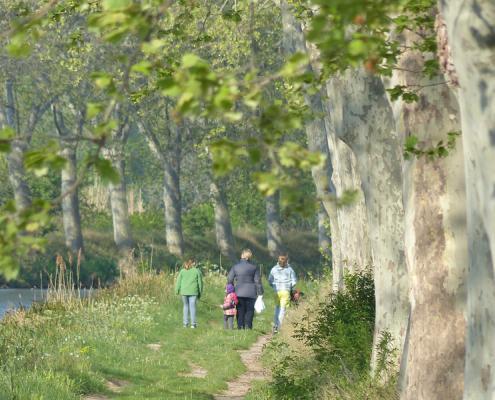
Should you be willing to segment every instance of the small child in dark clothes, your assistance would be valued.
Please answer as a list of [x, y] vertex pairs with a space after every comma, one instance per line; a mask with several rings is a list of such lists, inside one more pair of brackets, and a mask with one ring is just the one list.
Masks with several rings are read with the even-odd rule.
[[235, 290], [234, 285], [227, 283], [225, 291], [226, 294], [224, 300], [223, 305], [219, 306], [224, 310], [224, 329], [233, 329], [234, 318], [237, 313], [236, 307], [238, 303], [238, 299]]

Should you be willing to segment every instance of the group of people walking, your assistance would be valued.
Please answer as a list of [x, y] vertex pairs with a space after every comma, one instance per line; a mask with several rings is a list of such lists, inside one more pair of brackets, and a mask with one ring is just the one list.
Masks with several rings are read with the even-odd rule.
[[[220, 306], [223, 310], [224, 320], [224, 329], [234, 329], [234, 317], [236, 317], [238, 329], [252, 329], [256, 300], [260, 301], [264, 293], [259, 267], [252, 263], [252, 251], [248, 249], [243, 249], [240, 261], [231, 268], [228, 274], [224, 300]], [[183, 323], [184, 327], [196, 328], [197, 324], [196, 317], [196, 303], [201, 297], [203, 290], [203, 283], [201, 271], [196, 267], [194, 260], [188, 260], [183, 266], [178, 275], [176, 283], [176, 293], [182, 296], [183, 304]], [[294, 290], [297, 281], [295, 272], [288, 263], [288, 254], [280, 254], [276, 265], [271, 270], [267, 281], [276, 293], [276, 302], [273, 327], [274, 332], [278, 331], [284, 318], [286, 309], [289, 305], [292, 291]]]

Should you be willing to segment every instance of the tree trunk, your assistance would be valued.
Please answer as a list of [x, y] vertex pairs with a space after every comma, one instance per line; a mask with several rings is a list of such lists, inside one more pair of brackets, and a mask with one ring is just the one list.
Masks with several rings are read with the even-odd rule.
[[18, 117], [16, 113], [16, 108], [13, 83], [10, 79], [5, 83], [6, 93], [5, 117], [7, 125], [11, 128], [16, 131], [17, 138], [11, 142], [11, 149], [7, 156], [8, 169], [9, 173], [9, 180], [12, 186], [17, 209], [22, 210], [28, 208], [31, 204], [31, 194], [26, 179], [26, 175], [24, 165], [24, 155], [29, 145], [27, 140], [20, 134], [17, 121]]
[[65, 243], [67, 247], [73, 254], [77, 254], [80, 250], [83, 251], [83, 240], [79, 207], [79, 202], [78, 189], [73, 187], [77, 180], [77, 162], [75, 149], [68, 146], [62, 149], [62, 155], [67, 161], [67, 162], [61, 173], [61, 193], [64, 194], [70, 191], [70, 193], [63, 198], [62, 203], [63, 222], [65, 237]]
[[[342, 79], [342, 87], [335, 87], [342, 97], [343, 122], [342, 129], [336, 128], [337, 136], [348, 144], [355, 155], [365, 199], [373, 260], [376, 304], [376, 314], [372, 366], [375, 367], [376, 357], [376, 347], [382, 334], [386, 332], [390, 333], [393, 340], [393, 344], [401, 353], [406, 332], [408, 315], [408, 283], [404, 252], [404, 216], [402, 190], [403, 181], [402, 172], [402, 142], [395, 130], [393, 114], [380, 78], [360, 71], [348, 71]], [[334, 78], [331, 85], [335, 86], [339, 84], [339, 78]]]
[[146, 138], [150, 149], [161, 162], [163, 166], [164, 175], [163, 198], [165, 213], [165, 231], [167, 247], [169, 252], [179, 257], [183, 257], [184, 247], [182, 224], [182, 203], [180, 187], [180, 174], [181, 162], [182, 132], [184, 128], [175, 124], [169, 116], [168, 111], [168, 106], [165, 104], [164, 122], [163, 133], [160, 137], [155, 134], [154, 128], [144, 121], [139, 121], [137, 125]]
[[222, 256], [226, 257], [231, 262], [236, 261], [236, 256], [229, 212], [226, 199], [222, 189], [216, 181], [212, 180], [210, 184], [210, 193], [214, 208], [215, 220], [215, 227], [217, 244]]
[[114, 152], [112, 156], [113, 161], [113, 165], [120, 177], [120, 181], [117, 183], [111, 183], [109, 186], [111, 210], [113, 221], [114, 241], [120, 253], [126, 256], [130, 254], [132, 251], [134, 244], [131, 233], [128, 211], [125, 178], [125, 164], [124, 155]]
[[[305, 127], [309, 150], [321, 152], [327, 158], [323, 166], [312, 168], [312, 174], [318, 195], [329, 217], [333, 247], [332, 250], [333, 290], [339, 290], [343, 288], [344, 267], [352, 270], [362, 268], [369, 264], [370, 256], [370, 249], [367, 234], [367, 225], [359, 178], [355, 172], [355, 164], [352, 153], [348, 147], [336, 138], [332, 119], [340, 117], [328, 111], [320, 93], [305, 96], [306, 104], [315, 115]], [[312, 60], [318, 60], [315, 48], [307, 45], [299, 22], [295, 19], [289, 6], [286, 1], [281, 1], [282, 20], [284, 33], [283, 44], [285, 54], [289, 55], [298, 51], [309, 54]], [[336, 198], [344, 195], [346, 191], [358, 191], [357, 201], [348, 207], [342, 208], [337, 207]], [[326, 114], [326, 118], [321, 116]]]
[[[180, 182], [179, 173], [170, 160], [165, 159], [164, 162], [164, 189], [163, 198], [165, 209], [166, 239], [167, 247], [169, 252], [179, 257], [183, 257], [183, 240], [181, 216], [181, 203]], [[170, 158], [175, 155], [169, 154]]]
[[26, 174], [24, 166], [24, 155], [28, 147], [28, 143], [23, 140], [15, 140], [11, 142], [10, 151], [7, 156], [7, 160], [9, 176], [9, 180], [12, 187], [17, 209], [21, 211], [27, 208], [31, 205], [31, 196], [29, 187], [26, 180]]
[[[339, 273], [343, 275], [344, 268], [354, 273], [371, 265], [371, 249], [365, 201], [363, 192], [361, 188], [361, 179], [357, 170], [357, 160], [349, 146], [336, 137], [335, 131], [332, 127], [327, 135], [333, 166], [332, 181], [336, 188], [337, 199], [343, 199], [347, 193], [354, 193], [352, 201], [348, 204], [342, 204], [336, 208], [336, 215], [340, 239], [338, 243], [340, 256], [333, 264], [339, 266]], [[332, 119], [337, 118], [333, 109], [330, 114]]]
[[468, 243], [469, 261], [467, 283], [467, 325], [464, 399], [493, 399], [495, 395], [495, 275], [494, 267], [495, 247], [495, 69], [495, 4], [492, 0], [440, 1], [448, 32], [448, 38], [452, 48], [453, 61], [459, 81], [459, 99], [461, 114], [466, 180]]
[[[111, 161], [120, 178], [119, 183], [109, 183], [109, 194], [113, 223], [114, 241], [120, 254], [118, 264], [121, 272], [124, 276], [135, 274], [134, 255], [134, 242], [132, 236], [129, 216], [128, 212], [127, 195], [125, 177], [125, 146], [127, 142], [129, 131], [126, 118], [113, 133], [112, 140], [107, 151], [108, 157]], [[124, 119], [120, 104], [116, 109], [116, 119], [120, 121]]]
[[331, 238], [329, 235], [330, 222], [329, 217], [325, 209], [321, 203], [317, 213], [318, 231], [318, 242], [320, 253], [322, 257], [322, 264], [326, 264], [331, 261], [332, 253], [332, 243]]
[[[434, 399], [438, 398], [461, 399], [463, 391], [465, 331], [465, 279], [468, 260], [467, 253], [465, 184], [462, 145], [459, 140], [454, 150], [445, 158], [428, 159], [414, 157], [405, 161], [404, 199], [406, 227], [405, 236], [406, 255], [410, 285], [410, 301], [411, 305], [407, 351], [403, 353], [402, 399]], [[407, 71], [422, 71], [425, 61], [421, 52], [407, 51], [400, 60], [396, 84], [415, 87], [426, 85], [419, 93], [419, 101], [409, 104], [400, 102], [399, 132], [405, 136], [417, 135], [420, 147], [434, 147], [441, 140], [446, 140], [447, 132], [458, 131], [460, 126], [457, 100], [447, 85], [437, 85], [445, 80], [442, 75], [432, 79], [421, 79], [421, 74]], [[413, 48], [415, 37], [409, 32], [405, 32], [403, 42]]]
[[[62, 216], [64, 229], [65, 241], [66, 246], [74, 255], [83, 250], [83, 240], [80, 215], [78, 189], [75, 185], [77, 181], [77, 162], [76, 143], [70, 140], [69, 133], [65, 125], [63, 116], [54, 105], [53, 110], [54, 121], [60, 140], [61, 152], [61, 156], [66, 159], [66, 164], [61, 172], [61, 194], [64, 196], [62, 200]], [[82, 132], [83, 120], [79, 120], [79, 135]]]
[[279, 256], [283, 250], [283, 247], [281, 233], [280, 210], [280, 192], [277, 191], [275, 194], [266, 197], [266, 224], [267, 246], [270, 256], [275, 258]]

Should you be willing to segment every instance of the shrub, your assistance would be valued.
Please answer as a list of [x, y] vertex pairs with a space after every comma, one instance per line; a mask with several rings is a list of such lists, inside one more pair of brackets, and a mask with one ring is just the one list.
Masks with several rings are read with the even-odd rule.
[[[87, 254], [81, 263], [79, 281], [83, 286], [90, 287], [105, 285], [115, 279], [119, 275], [118, 270], [117, 263], [115, 260], [95, 255], [91, 255]], [[77, 271], [74, 271], [76, 278], [77, 280]]]
[[321, 303], [317, 311], [316, 321], [308, 327], [304, 319], [296, 329], [295, 337], [306, 343], [315, 353], [317, 360], [327, 365], [336, 374], [347, 374], [360, 375], [364, 372], [368, 371], [373, 339], [375, 309], [374, 286], [373, 278], [370, 271], [360, 272], [360, 273], [347, 275], [345, 279], [345, 290], [332, 294], [325, 302]]
[[163, 232], [165, 225], [164, 218], [164, 214], [163, 210], [150, 210], [143, 213], [137, 213], [130, 215], [131, 224], [134, 232]]
[[[292, 326], [284, 328], [281, 333], [270, 343], [264, 356], [265, 363], [272, 368], [272, 380], [270, 384], [255, 388], [249, 398], [274, 398], [283, 400], [302, 399], [353, 399], [383, 400], [397, 398], [395, 366], [390, 361], [394, 356], [390, 335], [384, 332], [377, 346], [377, 360], [376, 379], [372, 378], [369, 373], [374, 331], [375, 309], [374, 287], [372, 271], [367, 271], [347, 275], [345, 279], [345, 290], [319, 299], [318, 294], [306, 300], [296, 312], [287, 319], [295, 321]], [[289, 337], [284, 331], [293, 333]], [[329, 285], [325, 280], [322, 286]]]
[[183, 222], [184, 230], [187, 234], [196, 235], [202, 235], [206, 232], [214, 227], [214, 215], [213, 206], [209, 203], [202, 203], [204, 204], [199, 204], [187, 211], [183, 216]]

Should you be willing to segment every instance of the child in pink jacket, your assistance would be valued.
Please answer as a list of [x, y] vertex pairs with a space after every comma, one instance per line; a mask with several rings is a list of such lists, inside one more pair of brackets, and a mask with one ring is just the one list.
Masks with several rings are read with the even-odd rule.
[[224, 329], [233, 329], [233, 324], [234, 318], [237, 313], [236, 307], [238, 303], [238, 299], [236, 294], [235, 289], [233, 284], [226, 284], [225, 294], [226, 293], [223, 304], [221, 306], [224, 311]]

